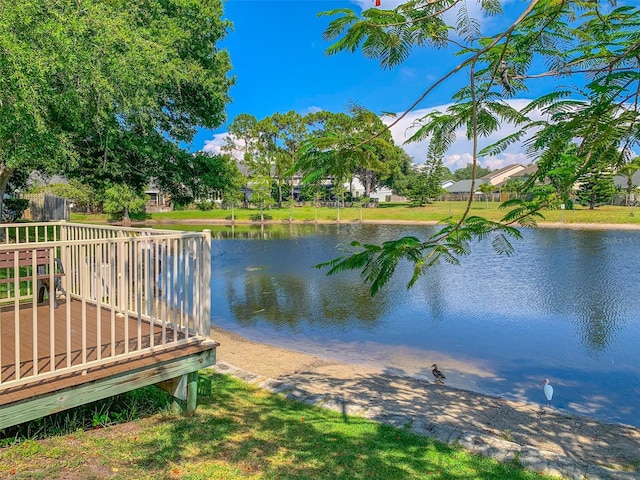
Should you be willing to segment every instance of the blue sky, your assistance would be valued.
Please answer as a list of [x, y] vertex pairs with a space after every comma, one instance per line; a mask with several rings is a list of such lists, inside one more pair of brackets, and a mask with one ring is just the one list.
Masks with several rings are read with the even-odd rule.
[[[354, 102], [374, 112], [402, 112], [411, 105], [430, 84], [458, 63], [460, 58], [452, 56], [452, 51], [414, 50], [407, 62], [392, 70], [382, 70], [377, 61], [367, 59], [360, 53], [343, 53], [329, 56], [324, 53], [330, 43], [321, 38], [332, 17], [318, 17], [318, 12], [341, 8], [361, 9], [374, 7], [373, 0], [227, 0], [224, 6], [225, 17], [234, 23], [234, 27], [219, 47], [229, 50], [236, 84], [230, 91], [233, 102], [227, 106], [227, 116], [229, 123], [239, 113], [249, 113], [260, 119], [278, 112], [296, 111], [302, 114], [321, 109], [335, 112], [344, 111], [349, 103]], [[406, 130], [414, 119], [425, 114], [429, 109], [445, 105], [450, 101], [451, 95], [466, 81], [463, 74], [438, 89], [420, 105], [418, 110], [392, 130], [396, 143], [403, 144]], [[190, 147], [194, 150], [218, 151], [226, 132], [226, 125], [214, 131], [200, 131]], [[471, 161], [470, 143], [462, 139], [456, 143], [445, 158], [445, 164], [453, 170], [464, 166]], [[500, 156], [482, 159], [481, 164], [497, 169], [511, 163], [530, 163], [517, 145]], [[424, 161], [425, 144], [413, 144], [403, 147], [419, 164]], [[483, 28], [490, 31], [501, 28], [497, 19], [482, 19]], [[527, 3], [514, 0], [504, 0], [505, 8], [513, 8], [517, 13]], [[382, 0], [382, 7], [392, 8], [400, 2], [396, 0]], [[468, 1], [469, 8], [474, 6], [475, 0]], [[484, 143], [493, 142], [497, 136]]]

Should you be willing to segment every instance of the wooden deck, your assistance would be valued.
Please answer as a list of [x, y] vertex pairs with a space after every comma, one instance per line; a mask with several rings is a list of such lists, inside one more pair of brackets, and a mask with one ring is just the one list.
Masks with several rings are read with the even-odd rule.
[[[172, 328], [171, 324], [151, 326], [149, 322], [138, 318], [116, 315], [112, 312], [74, 299], [67, 303], [62, 299], [58, 308], [50, 309], [49, 304], [39, 305], [35, 315], [31, 303], [20, 306], [19, 338], [16, 339], [15, 310], [13, 304], [0, 308], [1, 369], [0, 400], [0, 429], [24, 421], [146, 385], [169, 380], [188, 374], [215, 363], [215, 348], [219, 345], [207, 338], [184, 340], [184, 335]], [[38, 399], [42, 400], [42, 407], [28, 404]], [[20, 379], [26, 383], [18, 385], [5, 384]], [[91, 366], [93, 360], [102, 360], [101, 365]], [[55, 371], [62, 368], [68, 368], [62, 375]], [[60, 394], [71, 390], [74, 396]], [[15, 421], [16, 412], [20, 413], [19, 422]], [[97, 388], [103, 391], [99, 394], [92, 394]], [[84, 386], [87, 390], [83, 395], [80, 389]], [[15, 360], [19, 350], [19, 362]], [[19, 377], [15, 376], [18, 365]], [[34, 328], [39, 332], [33, 336]]]
[[[216, 343], [210, 339], [210, 305], [211, 231], [189, 232], [53, 222], [30, 222], [0, 225], [0, 254], [5, 260], [0, 267], [0, 394], [0, 429], [148, 385], [157, 384], [172, 394], [186, 414], [194, 413], [197, 404], [198, 370], [215, 363]], [[52, 286], [46, 293], [60, 297], [56, 309], [54, 297], [43, 304], [36, 303], [45, 282]], [[38, 252], [48, 252], [49, 269], [39, 261]], [[60, 266], [54, 271], [51, 260]]]

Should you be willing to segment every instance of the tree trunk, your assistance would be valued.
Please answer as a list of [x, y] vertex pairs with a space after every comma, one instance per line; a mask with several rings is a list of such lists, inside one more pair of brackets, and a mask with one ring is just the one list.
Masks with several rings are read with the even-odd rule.
[[4, 197], [9, 180], [14, 170], [13, 168], [3, 167], [0, 170], [0, 222], [2, 222], [3, 217], [4, 201]]
[[127, 206], [125, 206], [124, 211], [123, 220], [123, 224], [128, 225], [132, 224], [131, 223], [131, 220], [129, 214], [129, 210]]
[[295, 199], [294, 198], [294, 181], [293, 177], [291, 177], [290, 182], [290, 200], [292, 203]]
[[365, 190], [364, 195], [366, 198], [370, 198], [371, 194], [372, 186], [372, 172], [368, 170], [365, 173], [365, 186], [364, 184]]

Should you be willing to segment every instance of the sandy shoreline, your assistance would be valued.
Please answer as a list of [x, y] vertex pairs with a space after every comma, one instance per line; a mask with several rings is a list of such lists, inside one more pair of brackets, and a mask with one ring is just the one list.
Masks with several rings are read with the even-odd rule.
[[211, 337], [220, 343], [217, 353], [217, 361], [250, 373], [251, 383], [275, 382], [290, 385], [299, 397], [312, 399], [319, 405], [341, 405], [344, 409], [356, 412], [377, 412], [375, 418], [382, 420], [402, 418], [417, 424], [428, 422], [437, 438], [443, 431], [473, 432], [525, 449], [529, 446], [551, 455], [557, 463], [570, 462], [587, 471], [595, 466], [599, 469], [605, 468], [605, 475], [593, 473], [589, 478], [639, 478], [640, 474], [640, 428], [626, 425], [607, 423], [589, 417], [573, 415], [539, 405], [509, 400], [472, 391], [443, 386], [421, 379], [387, 373], [367, 365], [351, 364], [254, 341], [212, 325]]

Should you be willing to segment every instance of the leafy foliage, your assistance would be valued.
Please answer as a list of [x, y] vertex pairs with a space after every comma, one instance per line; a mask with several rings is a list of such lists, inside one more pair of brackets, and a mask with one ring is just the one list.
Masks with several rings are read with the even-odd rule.
[[96, 210], [99, 202], [99, 196], [91, 187], [76, 180], [72, 180], [68, 183], [57, 183], [48, 185], [32, 187], [29, 191], [33, 193], [50, 193], [67, 199], [75, 204], [74, 211], [91, 212]]
[[203, 152], [192, 154], [177, 152], [168, 162], [167, 169], [157, 178], [163, 190], [171, 195], [173, 204], [186, 205], [194, 201], [209, 203], [219, 197], [223, 199], [233, 196], [243, 185], [243, 178], [233, 158], [228, 155], [216, 155]]
[[187, 2], [177, 0], [126, 2], [87, 0], [81, 2], [24, 0], [4, 4], [0, 12], [0, 49], [3, 53], [0, 65], [0, 112], [3, 120], [0, 130], [0, 199], [10, 177], [17, 171], [66, 174], [101, 191], [118, 182], [139, 188], [170, 165], [166, 162], [184, 142], [191, 141], [198, 126], [215, 128], [223, 122], [231, 79], [227, 78], [230, 64], [227, 52], [216, 49], [216, 43], [224, 37], [229, 23], [221, 19], [222, 5], [219, 0], [198, 0]]
[[492, 169], [478, 165], [474, 165], [473, 163], [468, 163], [466, 166], [458, 169], [453, 172], [453, 180], [464, 180], [468, 179], [481, 177], [490, 173]]
[[626, 201], [629, 206], [631, 195], [634, 189], [633, 176], [640, 168], [640, 157], [634, 157], [628, 162], [619, 167], [618, 174], [626, 176], [627, 185], [626, 190], [627, 196]]
[[344, 255], [318, 265], [317, 268], [329, 267], [328, 274], [332, 275], [347, 270], [360, 270], [362, 279], [371, 285], [370, 290], [373, 296], [390, 280], [401, 261], [408, 261], [414, 265], [413, 274], [407, 286], [412, 287], [425, 270], [441, 261], [456, 265], [459, 264], [459, 257], [470, 254], [470, 242], [475, 239], [492, 238], [492, 245], [496, 253], [508, 255], [513, 254], [513, 247], [508, 238], [521, 238], [520, 232], [515, 228], [507, 226], [499, 222], [493, 222], [477, 216], [469, 216], [462, 222], [447, 221], [445, 226], [430, 238], [424, 241], [412, 236], [385, 242], [381, 245], [363, 244], [356, 241], [351, 243], [352, 249], [345, 249]]
[[615, 186], [613, 180], [613, 174], [602, 169], [597, 166], [594, 166], [580, 178], [580, 187], [577, 193], [578, 201], [585, 205], [589, 205], [589, 209], [593, 209], [599, 204], [609, 202], [615, 191]]
[[342, 113], [319, 112], [310, 116], [308, 120], [316, 128], [313, 134], [302, 145], [292, 170], [302, 174], [304, 183], [313, 184], [332, 177], [335, 186], [340, 186], [354, 177], [358, 178], [364, 187], [364, 196], [369, 197], [376, 188], [388, 182], [394, 175], [398, 175], [406, 165], [407, 158], [401, 148], [395, 145], [390, 134], [386, 129], [380, 117], [358, 105], [351, 105], [348, 114]]
[[[400, 121], [439, 85], [457, 75], [468, 75], [465, 84], [452, 98], [454, 103], [443, 112], [431, 112], [416, 123], [410, 141], [429, 140], [426, 157], [430, 161], [441, 160], [461, 131], [472, 142], [471, 191], [475, 190], [480, 156], [499, 154], [515, 142], [523, 142], [527, 153], [539, 168], [518, 190], [528, 198], [504, 202], [503, 208], [510, 209], [499, 223], [469, 216], [470, 204], [458, 222], [448, 224], [432, 239], [422, 242], [417, 239], [386, 243], [382, 246], [357, 246], [359, 251], [326, 264], [332, 273], [345, 269], [361, 269], [374, 294], [388, 280], [399, 258], [414, 263], [414, 276], [410, 284], [437, 258], [456, 263], [459, 256], [467, 255], [469, 238], [485, 238], [490, 231], [505, 235], [493, 239], [494, 250], [509, 254], [512, 245], [506, 240], [516, 235], [512, 225], [535, 226], [542, 208], [570, 202], [571, 191], [580, 179], [584, 184], [609, 174], [627, 162], [640, 142], [640, 33], [640, 7], [616, 6], [615, 1], [589, 0], [529, 0], [521, 4], [520, 14], [505, 28], [503, 22], [493, 22], [501, 29], [484, 35], [478, 20], [470, 14], [467, 3], [454, 0], [409, 0], [391, 10], [365, 10], [361, 17], [348, 10], [336, 10], [323, 13], [334, 17], [324, 35], [335, 42], [326, 50], [330, 54], [361, 49], [364, 56], [378, 59], [382, 68], [393, 68], [405, 61], [414, 48], [438, 48], [455, 44], [462, 62], [427, 87], [422, 95], [395, 122]], [[525, 91], [539, 79], [556, 84], [553, 91], [536, 98], [519, 111], [505, 100]], [[479, 151], [479, 139], [495, 133], [505, 123], [515, 125], [518, 131]], [[478, 2], [484, 15], [502, 15], [500, 3], [496, 0]], [[608, 181], [599, 180], [589, 190], [604, 193]], [[455, 9], [457, 19], [454, 25], [447, 25], [444, 14]], [[459, 38], [449, 38], [449, 31], [455, 31]], [[326, 150], [319, 150], [321, 156], [329, 156]], [[542, 64], [546, 71], [536, 71]]]
[[111, 187], [105, 191], [104, 207], [104, 211], [115, 217], [121, 215], [125, 221], [129, 221], [129, 213], [138, 213], [143, 211], [147, 201], [145, 196], [135, 191], [133, 188], [126, 185], [119, 184]]
[[444, 168], [441, 160], [436, 160], [431, 162], [426, 162], [423, 170], [415, 173], [412, 184], [407, 193], [407, 195], [411, 200], [411, 206], [421, 206], [430, 203], [445, 192], [441, 185], [445, 174]]
[[8, 223], [12, 223], [18, 221], [22, 216], [24, 212], [29, 206], [29, 200], [25, 199], [17, 198], [8, 198], [4, 200], [4, 208], [2, 212], [2, 222]]

